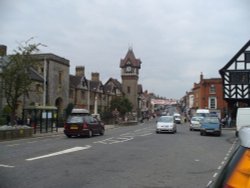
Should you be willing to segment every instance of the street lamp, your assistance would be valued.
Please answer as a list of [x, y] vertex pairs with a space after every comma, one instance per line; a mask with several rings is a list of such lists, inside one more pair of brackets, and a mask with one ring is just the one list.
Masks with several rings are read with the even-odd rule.
[[90, 111], [90, 82], [91, 81], [87, 80], [87, 83], [88, 87], [87, 85], [88, 89], [88, 96], [87, 103], [89, 113]]

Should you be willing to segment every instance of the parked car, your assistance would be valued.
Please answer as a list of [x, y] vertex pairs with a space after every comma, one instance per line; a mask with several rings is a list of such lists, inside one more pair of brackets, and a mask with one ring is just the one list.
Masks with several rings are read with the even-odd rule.
[[240, 142], [239, 145], [232, 154], [229, 158], [226, 163], [218, 174], [216, 179], [207, 187], [212, 188], [246, 188], [250, 186], [249, 182], [250, 168], [250, 127], [248, 126], [244, 127], [239, 130], [239, 138]]
[[196, 130], [200, 130], [201, 123], [200, 123], [203, 118], [204, 117], [193, 116], [190, 121], [189, 127], [190, 125], [190, 131]]
[[64, 129], [64, 133], [67, 137], [78, 136], [86, 136], [91, 137], [96, 134], [103, 135], [104, 135], [105, 130], [104, 123], [103, 123], [92, 116], [88, 114], [80, 115], [71, 114], [68, 118], [65, 124]]
[[175, 123], [180, 124], [181, 124], [181, 115], [177, 113], [174, 113], [174, 119]]
[[201, 120], [200, 133], [201, 136], [209, 134], [214, 134], [218, 136], [222, 135], [221, 134], [221, 124], [218, 117], [205, 117]]
[[174, 120], [174, 116], [162, 116], [158, 118], [156, 126], [156, 133], [166, 132], [170, 132], [175, 133], [177, 132], [177, 127]]

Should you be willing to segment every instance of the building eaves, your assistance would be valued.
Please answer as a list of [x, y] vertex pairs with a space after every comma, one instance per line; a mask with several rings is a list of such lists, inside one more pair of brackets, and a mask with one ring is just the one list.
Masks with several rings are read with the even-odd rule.
[[67, 66], [70, 66], [70, 61], [62, 57], [56, 55], [52, 53], [45, 53], [41, 54], [33, 54], [32, 57], [38, 60], [51, 60], [57, 62], [61, 64], [63, 64]]

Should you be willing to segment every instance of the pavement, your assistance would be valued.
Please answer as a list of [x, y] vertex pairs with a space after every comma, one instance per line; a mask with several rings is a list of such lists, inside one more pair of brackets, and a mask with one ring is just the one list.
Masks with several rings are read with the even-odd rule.
[[[33, 137], [44, 137], [48, 136], [57, 135], [64, 134], [64, 128], [62, 127], [60, 127], [56, 130], [58, 131], [49, 132], [45, 133], [47, 132], [40, 133], [38, 130], [35, 135], [33, 132], [32, 138]], [[114, 128], [118, 126], [119, 125], [105, 125], [105, 130], [113, 129]]]

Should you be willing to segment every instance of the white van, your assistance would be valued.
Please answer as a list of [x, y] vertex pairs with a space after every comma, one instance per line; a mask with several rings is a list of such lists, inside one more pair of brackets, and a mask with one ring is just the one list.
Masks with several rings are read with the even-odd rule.
[[236, 136], [238, 136], [238, 132], [240, 129], [241, 128], [244, 126], [250, 126], [250, 109], [249, 107], [247, 108], [239, 108], [237, 109], [236, 124]]
[[201, 117], [205, 117], [209, 115], [210, 111], [207, 109], [197, 109], [196, 111], [196, 115], [195, 116]]

